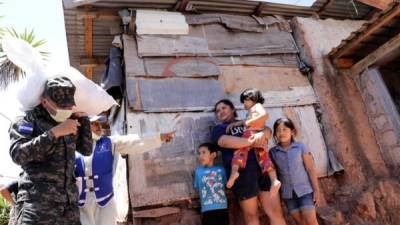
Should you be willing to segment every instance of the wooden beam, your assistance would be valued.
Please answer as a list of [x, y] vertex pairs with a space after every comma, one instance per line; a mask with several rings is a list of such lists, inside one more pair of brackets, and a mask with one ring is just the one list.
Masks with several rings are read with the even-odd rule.
[[134, 211], [133, 213], [133, 217], [136, 218], [155, 218], [165, 216], [167, 215], [180, 213], [180, 208], [176, 207], [161, 207], [163, 208], [149, 209], [150, 210]]
[[367, 5], [369, 5], [376, 8], [383, 10], [385, 10], [390, 4], [394, 2], [394, 0], [356, 0]]
[[356, 47], [368, 37], [378, 30], [382, 28], [383, 26], [396, 17], [400, 15], [400, 4], [398, 4], [392, 9], [374, 23], [363, 33], [359, 35], [354, 38], [343, 47], [336, 52], [336, 53], [331, 56], [331, 59], [334, 61], [338, 59]]
[[376, 50], [367, 56], [356, 64], [351, 68], [351, 75], [356, 76], [361, 73], [366, 69], [372, 66], [379, 66], [385, 64], [394, 59], [400, 56], [400, 33], [393, 38], [384, 44]]
[[81, 58], [80, 61], [80, 67], [85, 68], [96, 67], [104, 65], [105, 59], [107, 58], [103, 57], [95, 57], [91, 58]]
[[341, 58], [336, 61], [335, 60], [335, 65], [340, 69], [346, 69], [351, 68], [354, 64], [354, 60], [345, 58]]
[[[93, 19], [91, 18], [86, 18], [84, 19], [85, 23], [85, 51], [86, 55], [88, 58], [92, 58], [93, 56]], [[92, 81], [93, 77], [93, 67], [87, 67], [86, 70], [86, 74], [87, 78], [91, 79]]]
[[108, 20], [119, 21], [122, 19], [121, 18], [118, 14], [118, 10], [114, 9], [98, 8], [93, 8], [89, 7], [89, 8], [82, 9], [77, 11], [77, 19], [80, 20], [84, 19], [89, 18], [96, 20]]
[[103, 20], [120, 21], [121, 19], [121, 17], [117, 15], [108, 13], [92, 12], [79, 12], [77, 16], [78, 19], [88, 19], [86, 18], [97, 20]]

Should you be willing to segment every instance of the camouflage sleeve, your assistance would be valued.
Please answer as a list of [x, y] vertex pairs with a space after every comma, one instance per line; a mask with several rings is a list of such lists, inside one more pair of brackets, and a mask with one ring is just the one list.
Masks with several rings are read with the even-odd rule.
[[87, 117], [81, 117], [77, 119], [80, 124], [77, 141], [76, 148], [78, 152], [85, 156], [87, 156], [91, 155], [92, 151], [92, 147], [93, 143], [92, 138], [90, 124], [89, 118]]
[[23, 119], [20, 119], [12, 125], [9, 131], [11, 145], [10, 146], [10, 155], [13, 161], [17, 164], [22, 166], [34, 161], [39, 162], [45, 160], [46, 152], [52, 148], [56, 140], [55, 136], [51, 132], [47, 131], [35, 137], [32, 136], [33, 130], [33, 125]]

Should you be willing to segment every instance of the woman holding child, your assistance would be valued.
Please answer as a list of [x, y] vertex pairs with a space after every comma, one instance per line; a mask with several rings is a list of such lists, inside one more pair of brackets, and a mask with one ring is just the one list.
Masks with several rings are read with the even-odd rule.
[[249, 138], [243, 138], [241, 137], [245, 130], [243, 126], [234, 127], [231, 129], [227, 129], [230, 124], [237, 122], [235, 108], [233, 104], [230, 100], [225, 99], [218, 101], [215, 105], [215, 115], [220, 123], [213, 129], [212, 136], [212, 141], [221, 148], [224, 166], [228, 177], [230, 176], [232, 168], [231, 164], [235, 150], [247, 147], [252, 147], [246, 160], [246, 166], [241, 170], [240, 175], [235, 181], [231, 189], [234, 195], [239, 201], [240, 206], [243, 212], [245, 221], [247, 225], [259, 225], [258, 208], [258, 201], [260, 202], [264, 211], [270, 219], [270, 225], [286, 225], [283, 215], [278, 194], [271, 195], [270, 190], [271, 182], [268, 176], [264, 176], [254, 153], [254, 148], [262, 148], [266, 146], [267, 139], [271, 138], [271, 132], [269, 128], [257, 133]]

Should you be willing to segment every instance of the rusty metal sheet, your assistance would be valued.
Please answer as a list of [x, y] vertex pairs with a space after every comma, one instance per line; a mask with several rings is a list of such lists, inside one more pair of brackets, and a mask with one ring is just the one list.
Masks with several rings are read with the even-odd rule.
[[188, 36], [151, 36], [147, 35], [137, 36], [138, 50], [140, 57], [149, 56], [233, 56], [269, 54], [297, 53], [291, 34], [277, 27], [272, 27], [261, 33], [247, 32], [231, 32], [219, 24], [211, 24], [207, 25], [190, 26], [190, 31]]
[[200, 37], [188, 34], [190, 36], [165, 37], [167, 36], [153, 36], [147, 35], [137, 36], [138, 47], [139, 57], [152, 56], [205, 56], [209, 55], [208, 44], [206, 39], [201, 35]]
[[231, 15], [225, 14], [203, 14], [197, 15], [186, 15], [186, 22], [191, 25], [202, 25], [206, 24], [219, 23], [225, 26], [225, 27], [234, 31], [237, 30], [241, 31], [256, 32], [265, 32], [267, 25], [263, 22], [259, 22], [254, 18], [250, 16]]
[[217, 76], [221, 73], [218, 65], [212, 58], [206, 57], [179, 57], [177, 58], [144, 58], [145, 69], [149, 75], [165, 77], [204, 77]]
[[192, 111], [200, 111], [212, 109], [213, 105], [217, 99], [220, 99], [225, 97], [222, 85], [218, 80], [212, 79], [177, 78], [155, 79], [131, 78], [127, 78], [127, 94], [135, 96], [128, 96], [129, 104], [134, 110], [142, 110], [148, 112], [169, 112]]
[[288, 67], [293, 68], [297, 68], [297, 60], [295, 54], [280, 54], [268, 55], [246, 56], [230, 56], [208, 57], [145, 57], [139, 58], [137, 50], [137, 46], [135, 38], [124, 34], [124, 52], [125, 70], [127, 76], [156, 77], [200, 77], [217, 76], [221, 73], [219, 65], [240, 65], [263, 66]]
[[139, 58], [137, 51], [136, 40], [132, 37], [124, 34], [124, 54], [126, 74], [128, 76], [140, 76], [163, 77], [201, 77], [218, 76], [220, 72], [218, 64], [211, 57], [153, 57]]
[[229, 30], [223, 28], [218, 24], [204, 25], [208, 44], [209, 50], [212, 55], [247, 55], [268, 54], [291, 53], [297, 52], [291, 34], [276, 27], [271, 28], [262, 33], [236, 32], [229, 32]]
[[145, 113], [128, 113], [127, 117], [128, 127], [128, 133], [141, 134], [148, 132], [164, 132], [172, 130], [176, 130], [175, 137], [172, 142], [163, 144], [160, 148], [138, 155], [133, 155], [128, 157], [129, 172], [129, 188], [131, 203], [133, 207], [138, 207], [158, 204], [180, 200], [190, 197], [196, 197], [196, 193], [193, 189], [193, 179], [192, 174], [197, 165], [196, 149], [199, 144], [210, 140], [210, 133], [215, 124], [213, 113], [153, 113], [149, 114]]
[[276, 17], [270, 16], [263, 17], [251, 16], [235, 15], [229, 14], [207, 13], [209, 14], [191, 14], [185, 15], [187, 23], [191, 25], [201, 25], [217, 23], [221, 24], [228, 29], [232, 31], [262, 32], [271, 27], [276, 26], [281, 28], [290, 26], [287, 20], [280, 19]]
[[220, 66], [225, 65], [240, 65], [266, 67], [283, 67], [298, 68], [298, 64], [296, 54], [275, 54], [271, 55], [264, 55], [246, 56], [242, 56], [212, 57]]
[[142, 109], [142, 108], [140, 100], [140, 95], [138, 83], [136, 79], [132, 79], [126, 78], [126, 97], [128, 102], [127, 106], [131, 109], [137, 111], [143, 110]]
[[144, 75], [148, 75], [145, 69], [143, 59], [138, 57], [137, 47], [136, 43], [136, 39], [134, 37], [127, 35], [123, 35], [124, 52], [125, 70], [126, 76]]

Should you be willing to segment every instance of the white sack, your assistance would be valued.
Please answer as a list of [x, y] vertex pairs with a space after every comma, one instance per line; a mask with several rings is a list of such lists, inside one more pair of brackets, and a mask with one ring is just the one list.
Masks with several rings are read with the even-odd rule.
[[20, 39], [13, 37], [3, 37], [2, 46], [5, 53], [10, 60], [19, 67], [26, 72], [26, 78], [21, 81], [17, 93], [17, 97], [21, 105], [21, 110], [24, 111], [30, 110], [40, 103], [40, 97], [43, 92], [45, 83], [47, 79], [61, 76], [65, 76], [71, 79], [71, 80], [76, 87], [75, 99], [76, 107], [74, 108], [74, 112], [85, 112], [90, 115], [96, 115], [111, 108], [112, 106], [117, 104], [113, 98], [97, 84], [88, 79], [73, 67], [68, 67], [60, 69], [57, 71], [52, 71], [45, 69], [43, 60], [41, 58], [40, 54], [28, 43]]
[[31, 109], [40, 103], [39, 98], [43, 91], [45, 81], [49, 78], [44, 72], [44, 67], [43, 62], [39, 53], [29, 44], [25, 41], [15, 37], [5, 36], [2, 41], [2, 46], [4, 51], [8, 58], [12, 62], [26, 73], [26, 77], [21, 81], [18, 88], [17, 97], [21, 105], [22, 110], [25, 111]]
[[75, 98], [76, 107], [74, 108], [74, 112], [85, 112], [89, 115], [97, 115], [104, 111], [110, 109], [113, 105], [117, 105], [116, 101], [103, 89], [98, 85], [92, 81], [88, 79], [83, 75], [76, 69], [72, 67], [67, 67], [63, 71], [54, 73], [52, 77], [56, 77], [63, 76], [68, 77], [76, 87]]

